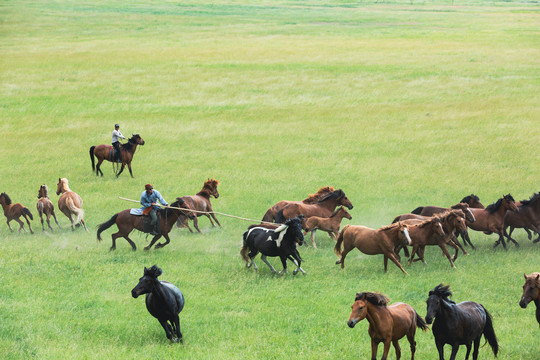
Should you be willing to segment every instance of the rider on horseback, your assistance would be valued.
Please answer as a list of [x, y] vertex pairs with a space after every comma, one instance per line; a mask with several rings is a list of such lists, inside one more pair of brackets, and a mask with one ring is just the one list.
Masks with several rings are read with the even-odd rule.
[[154, 190], [152, 184], [145, 184], [145, 191], [142, 192], [140, 202], [144, 207], [143, 214], [151, 216], [152, 235], [159, 235], [159, 228], [156, 210], [159, 210], [161, 208], [157, 205], [157, 201], [168, 208], [169, 205], [163, 198], [161, 194], [156, 190]]
[[115, 151], [114, 157], [114, 161], [119, 162], [121, 162], [121, 153], [119, 139], [125, 139], [125, 138], [121, 133], [119, 130], [119, 124], [115, 124], [115, 130], [113, 130], [112, 137], [112, 146], [114, 147]]

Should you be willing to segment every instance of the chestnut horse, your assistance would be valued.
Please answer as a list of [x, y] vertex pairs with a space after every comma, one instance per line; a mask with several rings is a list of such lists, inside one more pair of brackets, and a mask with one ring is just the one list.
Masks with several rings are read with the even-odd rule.
[[44, 226], [43, 214], [45, 214], [47, 223], [49, 228], [53, 230], [50, 224], [50, 220], [51, 214], [60, 229], [60, 226], [55, 215], [54, 206], [50, 200], [48, 194], [48, 186], [45, 184], [40, 186], [38, 193], [38, 201], [36, 205], [41, 221], [42, 227], [42, 231], [45, 231]]
[[525, 309], [530, 302], [534, 301], [536, 308], [536, 319], [540, 326], [540, 273], [535, 272], [527, 276], [524, 272], [525, 282], [523, 286], [523, 293], [520, 302], [520, 307]]
[[82, 224], [85, 230], [88, 231], [83, 218], [84, 214], [82, 207], [83, 202], [80, 196], [76, 193], [72, 191], [69, 187], [67, 178], [59, 178], [56, 194], [60, 196], [58, 200], [58, 206], [61, 212], [69, 219], [71, 224], [72, 230], [75, 230], [74, 227], [76, 225]]
[[[105, 230], [115, 224], [117, 225], [119, 231], [111, 235], [112, 241], [111, 251], [116, 249], [116, 239], [122, 237], [128, 241], [134, 252], [136, 249], [136, 244], [128, 237], [134, 228], [144, 232], [143, 220], [143, 216], [130, 214], [131, 209], [126, 209], [114, 215], [107, 221], [98, 225], [97, 236], [98, 241], [102, 241], [100, 234]], [[149, 250], [157, 240], [162, 236], [167, 240], [163, 243], [160, 243], [155, 246], [156, 249], [163, 247], [171, 241], [168, 234], [181, 213], [191, 218], [195, 216], [187, 210], [180, 210], [175, 208], [188, 208], [188, 205], [180, 198], [176, 198], [176, 201], [169, 205], [171, 208], [160, 209], [160, 216], [159, 220], [160, 226], [160, 233], [154, 236], [150, 244], [143, 250]]]
[[[344, 268], [344, 261], [347, 254], [356, 247], [362, 252], [368, 255], [384, 254], [384, 271], [387, 272], [387, 264], [389, 259], [399, 267], [404, 274], [407, 274], [399, 262], [399, 256], [393, 251], [399, 244], [404, 243], [408, 245], [413, 245], [408, 233], [407, 225], [400, 222], [377, 229], [373, 229], [363, 226], [351, 225], [347, 225], [340, 231], [334, 251], [340, 259], [335, 264], [341, 264], [341, 268]], [[343, 250], [340, 248], [343, 242]]]
[[[511, 236], [512, 233], [515, 228], [522, 228], [526, 230], [528, 234], [529, 240], [532, 238], [529, 229], [530, 229], [539, 234], [538, 238], [534, 240], [534, 244], [540, 241], [540, 193], [536, 193], [528, 200], [524, 200], [520, 202], [516, 202], [519, 212], [515, 213], [508, 211], [504, 219], [504, 236], [510, 241], [517, 243]], [[507, 234], [506, 228], [510, 226], [510, 230]]]
[[[212, 196], [217, 199], [219, 195], [218, 189], [219, 181], [214, 179], [209, 179], [204, 182], [202, 189], [196, 195], [190, 196], [184, 196], [180, 198], [186, 202], [188, 208], [194, 210], [208, 212], [206, 213], [195, 213], [196, 216], [193, 219], [193, 225], [200, 234], [201, 232], [198, 226], [198, 222], [197, 217], [204, 215], [208, 217], [213, 227], [215, 227], [212, 217], [218, 225], [222, 228], [214, 213], [210, 201], [210, 197]], [[179, 218], [180, 221], [176, 224], [179, 228], [185, 226], [185, 218]], [[188, 229], [191, 230], [187, 224]]]
[[355, 301], [351, 307], [352, 311], [347, 324], [352, 329], [357, 323], [366, 318], [369, 323], [368, 333], [371, 338], [371, 359], [376, 359], [378, 346], [381, 341], [384, 345], [382, 360], [388, 359], [387, 358], [391, 342], [395, 349], [397, 359], [399, 360], [401, 356], [401, 350], [398, 341], [406, 335], [410, 345], [411, 353], [411, 360], [414, 360], [414, 356], [416, 348], [415, 334], [417, 326], [424, 331], [429, 330], [423, 318], [419, 316], [412, 306], [401, 302], [388, 305], [388, 299], [380, 293], [364, 292], [356, 294]]
[[11, 220], [15, 220], [20, 225], [19, 232], [22, 230], [27, 231], [24, 228], [24, 223], [18, 217], [23, 216], [27, 223], [31, 233], [34, 234], [32, 229], [28, 218], [33, 221], [33, 217], [28, 208], [24, 207], [21, 203], [12, 204], [10, 197], [5, 193], [0, 193], [0, 203], [3, 209], [5, 215], [7, 219], [7, 224], [10, 230], [13, 232], [13, 230], [9, 224]]
[[[95, 170], [97, 175], [101, 174], [103, 177], [103, 173], [100, 168], [100, 167], [104, 160], [114, 162], [114, 149], [112, 145], [103, 144], [96, 146], [91, 146], [89, 151], [92, 165], [92, 170]], [[122, 165], [120, 170], [116, 176], [118, 177], [123, 171], [127, 164], [131, 177], [133, 177], [131, 163], [135, 152], [138, 145], [144, 145], [145, 143], [143, 139], [138, 134], [134, 134], [128, 141], [128, 143], [120, 144], [121, 156], [120, 156]], [[98, 159], [97, 166], [94, 162], [94, 155]]]
[[275, 220], [277, 213], [287, 205], [293, 203], [315, 204], [322, 196], [334, 191], [334, 188], [331, 186], [321, 187], [315, 194], [309, 194], [307, 198], [301, 201], [293, 201], [283, 200], [279, 202], [273, 206], [269, 209], [267, 211], [261, 221], [271, 222]]
[[311, 230], [311, 240], [314, 247], [316, 249], [316, 244], [314, 240], [314, 235], [316, 230], [319, 229], [328, 233], [331, 238], [335, 240], [339, 232], [341, 222], [343, 218], [352, 219], [352, 217], [344, 207], [340, 206], [330, 217], [326, 218], [319, 217], [315, 216], [310, 217], [305, 220], [304, 229], [305, 232], [304, 237]]

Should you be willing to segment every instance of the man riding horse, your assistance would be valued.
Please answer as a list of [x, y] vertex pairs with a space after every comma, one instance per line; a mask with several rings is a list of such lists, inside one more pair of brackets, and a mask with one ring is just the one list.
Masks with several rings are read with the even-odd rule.
[[131, 213], [135, 215], [149, 215], [151, 219], [151, 235], [159, 235], [159, 226], [156, 211], [161, 208], [157, 205], [157, 201], [158, 202], [167, 207], [169, 206], [160, 193], [156, 190], [154, 190], [152, 184], [145, 184], [145, 190], [141, 194], [140, 202], [142, 207], [138, 209], [132, 209]]
[[113, 158], [114, 163], [115, 162], [121, 162], [121, 153], [119, 139], [125, 139], [125, 138], [119, 130], [119, 124], [115, 124], [115, 128], [112, 133], [112, 146], [114, 147], [115, 151]]

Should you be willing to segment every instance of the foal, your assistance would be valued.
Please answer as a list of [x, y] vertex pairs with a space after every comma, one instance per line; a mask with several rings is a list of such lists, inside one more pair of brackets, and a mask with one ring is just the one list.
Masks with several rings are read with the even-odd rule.
[[31, 233], [34, 234], [32, 229], [28, 218], [33, 221], [33, 217], [28, 208], [24, 207], [21, 203], [12, 204], [10, 197], [5, 193], [0, 193], [0, 203], [3, 209], [5, 215], [7, 219], [7, 224], [10, 230], [13, 232], [13, 230], [9, 224], [11, 220], [15, 220], [20, 225], [19, 232], [22, 230], [26, 231], [24, 228], [24, 223], [19, 219], [20, 215], [24, 217], [27, 223]]
[[54, 206], [50, 200], [48, 194], [48, 188], [46, 184], [40, 186], [38, 194], [38, 201], [36, 206], [41, 220], [42, 227], [42, 231], [44, 231], [44, 225], [43, 214], [47, 215], [46, 216], [46, 220], [51, 231], [53, 230], [50, 224], [50, 218], [52, 214], [53, 218], [60, 229], [60, 226], [55, 215]]
[[314, 234], [317, 229], [328, 232], [329, 236], [336, 241], [339, 231], [341, 222], [343, 218], [352, 219], [352, 217], [345, 208], [341, 206], [328, 218], [313, 216], [306, 219], [304, 229], [304, 236], [311, 231], [311, 240], [313, 244], [314, 248], [316, 248], [316, 244], [314, 240]]

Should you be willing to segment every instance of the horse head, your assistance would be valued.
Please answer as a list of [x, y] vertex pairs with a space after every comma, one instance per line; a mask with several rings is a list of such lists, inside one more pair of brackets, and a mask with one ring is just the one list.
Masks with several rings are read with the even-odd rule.
[[218, 197], [219, 199], [219, 193], [217, 189], [217, 187], [219, 184], [220, 183], [219, 180], [213, 179], [208, 178], [205, 182], [203, 186], [203, 189], [207, 189], [210, 195], [217, 199]]
[[192, 210], [188, 203], [187, 204], [183, 198], [177, 197], [175, 202], [171, 204], [171, 206], [176, 207], [188, 209], [190, 209], [188, 210], [180, 210], [181, 214], [192, 220], [196, 218], [195, 212], [194, 214], [192, 211], [188, 211]]
[[453, 303], [452, 301], [447, 298], [452, 295], [451, 291], [449, 290], [450, 286], [449, 285], [445, 285], [441, 284], [437, 285], [434, 289], [429, 292], [428, 299], [426, 300], [427, 308], [427, 312], [425, 318], [426, 323], [430, 325], [440, 309], [441, 301], [447, 301]]
[[39, 190], [38, 193], [38, 199], [43, 198], [48, 198], [48, 186], [46, 184], [42, 184], [44, 185], [41, 185]]
[[145, 141], [141, 138], [139, 134], [132, 134], [132, 136], [128, 141], [131, 143], [139, 145], [144, 145], [145, 143]]
[[447, 213], [442, 216], [443, 217], [456, 229], [458, 230], [460, 234], [465, 234], [467, 231], [467, 226], [465, 222], [465, 215], [463, 211], [458, 209], [459, 210], [453, 210]]
[[521, 308], [526, 308], [528, 304], [533, 300], [540, 299], [540, 273], [532, 273], [529, 275], [524, 274], [525, 279], [525, 283], [523, 286], [523, 294], [519, 304]]
[[468, 222], [472, 223], [476, 220], [473, 214], [470, 210], [470, 208], [469, 204], [465, 202], [462, 202], [452, 206], [451, 207], [450, 209], [457, 209], [462, 210], [465, 216], [465, 218]]
[[347, 325], [352, 328], [360, 321], [367, 317], [367, 310], [368, 302], [374, 305], [379, 306], [387, 306], [388, 302], [388, 297], [378, 293], [364, 292], [362, 293], [356, 293], [355, 301], [351, 307], [352, 311], [348, 321], [347, 320]]
[[511, 194], [506, 194], [508, 195], [503, 195], [502, 200], [502, 205], [506, 210], [510, 210], [514, 212], [514, 213], [518, 213], [519, 211], [514, 199]]
[[398, 231], [398, 239], [402, 241], [405, 245], [412, 246], [413, 244], [409, 234], [408, 227], [405, 223], [399, 222], [397, 223]]
[[304, 236], [302, 230], [302, 221], [299, 217], [295, 217], [295, 218], [288, 220], [283, 224], [276, 229], [275, 232], [284, 232], [285, 236], [290, 240], [299, 245], [303, 245], [304, 240]]
[[57, 184], [57, 189], [56, 194], [59, 195], [69, 189], [68, 184], [68, 179], [66, 178], [59, 178], [59, 180]]
[[460, 202], [462, 203], [466, 203], [472, 208], [476, 208], [483, 209], [485, 208], [483, 204], [480, 201], [478, 196], [474, 194], [472, 194], [463, 198]]
[[11, 204], [11, 200], [7, 193], [4, 192], [0, 194], [0, 203], [4, 205], [9, 205]]
[[156, 278], [162, 274], [162, 269], [156, 266], [158, 265], [153, 265], [150, 269], [144, 268], [144, 272], [143, 277], [139, 278], [139, 283], [133, 288], [131, 292], [133, 297], [136, 298], [141, 295], [147, 293], [151, 293], [153, 290], [157, 281], [160, 281]]
[[435, 217], [431, 219], [430, 218], [429, 222], [431, 225], [435, 234], [439, 235], [442, 238], [444, 238], [446, 234], [445, 233], [443, 228], [442, 225], [441, 219], [437, 217]]

